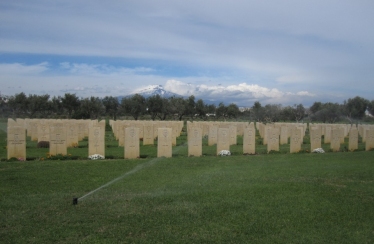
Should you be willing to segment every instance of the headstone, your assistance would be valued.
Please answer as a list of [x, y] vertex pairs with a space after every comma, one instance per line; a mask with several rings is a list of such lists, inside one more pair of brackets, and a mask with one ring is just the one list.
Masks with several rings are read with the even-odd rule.
[[370, 128], [372, 129], [368, 129], [367, 128], [366, 133], [365, 150], [368, 151], [372, 150], [374, 147], [374, 128]]
[[268, 130], [269, 135], [268, 133], [267, 150], [268, 152], [273, 151], [279, 151], [279, 129], [275, 128], [272, 128], [269, 132]]
[[158, 131], [158, 140], [157, 153], [157, 157], [168, 157], [166, 158], [172, 157], [172, 129], [170, 128], [159, 128]]
[[352, 151], [357, 150], [358, 148], [358, 131], [357, 129], [352, 127], [350, 130], [349, 135], [349, 150]]
[[176, 146], [177, 144], [176, 138], [179, 137], [180, 133], [179, 135], [179, 123], [172, 123], [171, 127], [172, 129], [172, 146]]
[[144, 132], [143, 141], [143, 145], [154, 145], [154, 136], [153, 131], [154, 133], [153, 126], [151, 123], [147, 123], [144, 127], [143, 134]]
[[324, 129], [325, 127], [324, 140], [324, 144], [328, 144], [331, 143], [332, 127], [330, 126], [325, 126]]
[[77, 134], [78, 127], [76, 123], [74, 122], [68, 122], [66, 125], [66, 132], [67, 136], [66, 137], [66, 141], [67, 147], [77, 147], [78, 145], [78, 132]]
[[280, 143], [281, 145], [288, 144], [288, 135], [289, 135], [288, 131], [288, 127], [286, 126], [281, 126], [280, 129], [281, 127], [280, 132]]
[[49, 133], [49, 127], [48, 123], [44, 122], [42, 123], [40, 123], [38, 127], [38, 142], [43, 141], [48, 141], [50, 140], [49, 135], [50, 131]]
[[50, 155], [59, 155], [57, 154], [65, 155], [67, 154], [66, 137], [66, 131], [65, 127], [63, 123], [52, 123], [49, 128], [50, 132], [50, 142], [49, 151]]
[[139, 137], [139, 128], [135, 127], [130, 127], [126, 128], [125, 136], [124, 153], [124, 158], [127, 159], [132, 159], [139, 158], [140, 156]]
[[311, 153], [314, 149], [321, 148], [321, 132], [320, 128], [311, 128], [310, 133]]
[[210, 125], [209, 128], [208, 142], [208, 146], [212, 146], [216, 144], [217, 144], [218, 131], [218, 127], [213, 125]]
[[296, 153], [300, 151], [301, 149], [301, 145], [303, 141], [302, 138], [302, 131], [303, 129], [296, 126], [295, 126], [291, 128], [290, 149], [290, 153]]
[[263, 145], [267, 145], [268, 141], [269, 134], [270, 134], [273, 127], [272, 125], [265, 125], [263, 131], [264, 129], [263, 133], [264, 131], [263, 141]]
[[237, 145], [237, 127], [234, 125], [230, 125], [229, 127], [229, 131], [230, 145]]
[[217, 156], [221, 150], [226, 150], [230, 151], [230, 141], [229, 132], [229, 128], [218, 128], [217, 146]]
[[202, 155], [202, 129], [198, 127], [194, 126], [189, 128], [191, 129], [190, 130], [188, 134], [188, 156], [196, 156], [198, 157]]
[[243, 154], [255, 154], [255, 140], [256, 132], [254, 127], [252, 123], [252, 126], [249, 126], [244, 128], [243, 137]]
[[121, 147], [125, 145], [125, 132], [127, 127], [129, 127], [129, 126], [126, 122], [122, 122], [116, 125], [118, 130], [117, 129], [118, 133], [118, 146], [122, 146]]
[[7, 158], [9, 159], [13, 157], [23, 160], [26, 160], [26, 129], [20, 126], [9, 126], [11, 127], [7, 127]]
[[85, 136], [85, 127], [87, 126], [86, 123], [80, 120], [77, 124], [77, 128], [78, 140], [79, 141], [83, 140]]
[[340, 138], [339, 136], [340, 140], [340, 143], [343, 144], [344, 144], [345, 140], [345, 131], [346, 127], [339, 127], [339, 134]]
[[331, 142], [330, 147], [333, 152], [338, 152], [340, 149], [340, 142], [341, 132], [340, 128], [333, 128], [331, 134]]
[[101, 126], [92, 126], [92, 124], [89, 128], [89, 134], [88, 147], [89, 145], [88, 151], [88, 155], [90, 156], [95, 154], [99, 154], [105, 157], [105, 128], [104, 128]]

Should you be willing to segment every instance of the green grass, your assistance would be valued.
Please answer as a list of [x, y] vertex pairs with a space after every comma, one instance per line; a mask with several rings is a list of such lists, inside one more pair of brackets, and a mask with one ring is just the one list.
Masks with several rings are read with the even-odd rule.
[[[73, 242], [92, 243], [98, 242], [103, 243], [133, 242], [142, 243], [172, 243], [179, 242], [199, 243], [203, 242], [224, 243], [372, 243], [374, 239], [374, 152], [314, 154], [275, 154], [250, 156], [174, 158], [90, 161], [84, 160], [60, 161], [0, 162], [0, 237], [3, 243], [69, 243]], [[138, 167], [139, 171], [128, 175], [80, 200], [77, 206], [72, 205], [72, 197], [80, 197]]]

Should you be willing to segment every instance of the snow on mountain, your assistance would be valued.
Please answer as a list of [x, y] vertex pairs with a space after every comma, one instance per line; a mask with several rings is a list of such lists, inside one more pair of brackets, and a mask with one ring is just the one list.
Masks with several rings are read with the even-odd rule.
[[159, 95], [164, 98], [167, 98], [175, 96], [178, 97], [182, 97], [181, 95], [165, 90], [162, 85], [149, 85], [149, 86], [141, 88], [140, 88], [136, 90], [130, 94], [123, 96], [118, 97], [119, 101], [124, 97], [130, 97], [136, 94], [142, 95], [143, 97], [147, 98], [152, 96]]

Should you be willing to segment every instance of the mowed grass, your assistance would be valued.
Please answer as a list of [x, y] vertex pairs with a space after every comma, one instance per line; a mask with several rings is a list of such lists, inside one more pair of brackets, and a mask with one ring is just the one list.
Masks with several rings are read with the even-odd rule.
[[[0, 243], [143, 243], [374, 243], [374, 151], [366, 152], [315, 154], [275, 154], [250, 156], [208, 157], [149, 158], [133, 160], [114, 160], [92, 161], [85, 160], [55, 161], [0, 162]], [[78, 205], [72, 205], [73, 197], [81, 197], [115, 179], [116, 181], [79, 200]]]

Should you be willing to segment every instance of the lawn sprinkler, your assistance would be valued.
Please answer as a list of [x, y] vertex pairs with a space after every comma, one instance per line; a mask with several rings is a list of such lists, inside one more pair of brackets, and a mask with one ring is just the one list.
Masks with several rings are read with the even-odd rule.
[[78, 203], [78, 198], [73, 198], [73, 205], [77, 205]]

